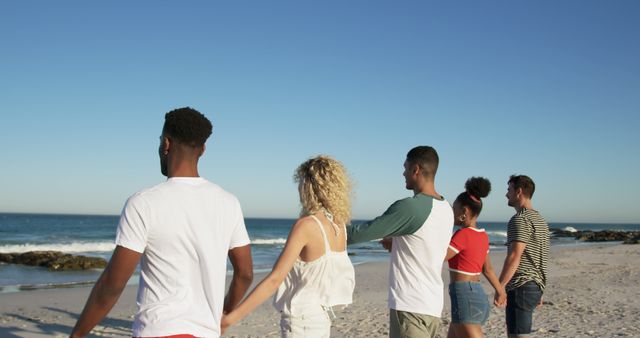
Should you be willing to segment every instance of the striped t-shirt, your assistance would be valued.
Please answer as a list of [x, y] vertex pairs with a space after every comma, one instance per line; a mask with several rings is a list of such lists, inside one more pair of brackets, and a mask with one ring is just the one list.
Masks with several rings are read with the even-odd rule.
[[547, 271], [549, 252], [549, 228], [547, 223], [544, 219], [537, 211], [529, 209], [522, 209], [511, 218], [508, 224], [508, 245], [515, 241], [526, 243], [526, 246], [521, 258], [519, 265], [514, 275], [507, 285], [506, 289], [510, 290], [521, 286], [527, 282], [532, 281], [539, 285], [540, 289], [544, 291], [547, 279]]

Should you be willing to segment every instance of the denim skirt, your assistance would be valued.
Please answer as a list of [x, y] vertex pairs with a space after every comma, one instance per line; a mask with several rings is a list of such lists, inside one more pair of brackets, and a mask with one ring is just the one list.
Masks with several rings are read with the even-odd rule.
[[472, 324], [483, 325], [489, 317], [489, 302], [487, 296], [479, 282], [460, 282], [454, 282], [449, 285], [449, 292], [451, 301], [452, 323], [459, 324]]

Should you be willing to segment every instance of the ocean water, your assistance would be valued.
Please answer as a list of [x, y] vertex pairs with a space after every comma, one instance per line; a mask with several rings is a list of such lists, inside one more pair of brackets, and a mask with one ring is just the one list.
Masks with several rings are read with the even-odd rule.
[[[20, 214], [0, 213], [0, 253], [7, 253], [49, 250], [53, 250], [80, 255], [102, 257], [108, 260], [115, 246], [114, 239], [119, 216], [59, 215], [37, 214]], [[43, 268], [0, 263], [0, 292], [12, 292], [43, 288], [72, 286], [93, 284], [101, 271], [53, 272]], [[294, 219], [278, 219], [248, 218], [244, 221], [251, 239], [254, 268], [257, 272], [270, 270], [282, 249]], [[384, 260], [388, 259], [388, 253], [375, 241], [348, 246], [352, 262], [356, 264], [368, 261]], [[486, 228], [493, 250], [505, 250], [507, 224], [503, 222], [481, 222], [480, 227]], [[555, 224], [551, 223], [551, 227], [560, 229], [571, 228], [578, 230], [640, 230], [640, 224], [585, 224], [569, 223]], [[581, 245], [573, 239], [561, 238], [552, 240], [552, 245]], [[131, 282], [137, 281], [136, 275]]]

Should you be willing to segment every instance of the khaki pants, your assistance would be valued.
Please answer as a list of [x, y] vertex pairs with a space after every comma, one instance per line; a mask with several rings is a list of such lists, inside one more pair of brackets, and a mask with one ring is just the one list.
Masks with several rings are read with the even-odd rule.
[[420, 314], [390, 309], [390, 327], [389, 338], [422, 338], [426, 337], [435, 338], [440, 324], [440, 318], [423, 314]]

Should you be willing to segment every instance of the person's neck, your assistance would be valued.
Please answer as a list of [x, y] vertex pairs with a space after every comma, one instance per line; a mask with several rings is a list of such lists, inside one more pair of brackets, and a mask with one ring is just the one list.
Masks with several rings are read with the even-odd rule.
[[472, 220], [467, 223], [465, 223], [463, 227], [468, 228], [476, 228], [477, 230], [477, 222], [476, 220]]
[[526, 199], [521, 201], [520, 202], [520, 203], [514, 207], [517, 212], [521, 212], [522, 210], [527, 209], [531, 210], [533, 209], [532, 205], [531, 200]]
[[189, 178], [194, 178], [201, 177], [197, 174], [199, 173], [191, 174], [193, 173], [183, 173], [185, 174], [179, 173], [175, 173], [177, 174], [169, 174], [167, 178], [182, 178], [180, 177]]
[[180, 162], [173, 165], [169, 165], [168, 172], [167, 178], [177, 177], [199, 177], [199, 174], [197, 164], [194, 164], [186, 162]]
[[413, 190], [414, 192], [414, 196], [418, 194], [422, 194], [434, 197], [439, 199], [442, 196], [435, 191], [435, 186], [433, 181], [422, 181], [424, 182], [419, 182]]

